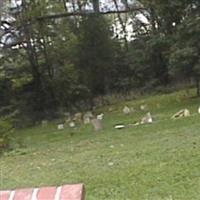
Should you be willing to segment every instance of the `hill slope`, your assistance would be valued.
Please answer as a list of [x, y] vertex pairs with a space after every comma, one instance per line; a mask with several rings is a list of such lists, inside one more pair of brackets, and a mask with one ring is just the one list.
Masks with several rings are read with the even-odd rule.
[[[170, 200], [174, 199], [178, 200], [199, 199], [200, 193], [200, 117], [197, 113], [197, 109], [200, 104], [199, 99], [189, 98], [184, 95], [184, 92], [178, 92], [172, 94], [148, 97], [144, 97], [135, 101], [124, 102], [117, 105], [112, 105], [113, 111], [108, 113], [108, 107], [99, 110], [105, 113], [104, 124], [104, 130], [98, 133], [94, 133], [91, 126], [81, 126], [75, 129], [68, 128], [62, 131], [57, 131], [54, 123], [50, 124], [46, 127], [36, 127], [16, 132], [14, 137], [14, 142], [24, 144], [22, 149], [22, 145], [14, 151], [7, 153], [0, 158], [1, 179], [0, 184], [1, 189], [20, 187], [28, 187], [50, 185], [59, 185], [67, 183], [82, 182], [86, 184], [87, 200]], [[117, 123], [132, 123], [140, 119], [147, 111], [141, 111], [139, 108], [141, 104], [147, 104], [149, 110], [152, 114], [155, 122], [151, 125], [146, 125], [126, 128], [122, 130], [114, 130], [113, 125]], [[191, 117], [174, 120], [170, 119], [173, 114], [183, 108], [189, 108], [193, 115]], [[135, 109], [135, 112], [127, 116], [122, 115], [122, 109], [125, 104]]]

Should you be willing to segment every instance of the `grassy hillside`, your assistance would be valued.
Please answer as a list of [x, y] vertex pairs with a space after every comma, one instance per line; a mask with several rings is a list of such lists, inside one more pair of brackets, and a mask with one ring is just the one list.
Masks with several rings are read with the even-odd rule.
[[[83, 125], [75, 129], [68, 128], [62, 131], [56, 131], [56, 123], [52, 123], [45, 127], [36, 127], [15, 132], [13, 142], [17, 148], [16, 150], [5, 154], [0, 159], [0, 188], [2, 189], [51, 185], [59, 185], [69, 183], [83, 182], [86, 186], [87, 200], [194, 200], [199, 200], [200, 196], [200, 117], [197, 113], [197, 109], [200, 104], [199, 99], [187, 97], [183, 92], [178, 92], [172, 94], [146, 97], [133, 101], [125, 102], [115, 105], [99, 109], [99, 113], [103, 111], [105, 115], [104, 121], [104, 130], [96, 134], [90, 125], [87, 126]], [[114, 130], [113, 125], [117, 123], [132, 123], [142, 117], [147, 112], [139, 110], [140, 104], [148, 104], [148, 110], [152, 113], [155, 123], [148, 125], [127, 128], [122, 130]], [[183, 108], [187, 108], [193, 113], [191, 117], [174, 120], [170, 119], [173, 114]], [[134, 107], [135, 112], [125, 117], [122, 113], [122, 109], [126, 105]], [[112, 112], [108, 111], [110, 107], [114, 108]], [[16, 146], [20, 143], [20, 147]]]

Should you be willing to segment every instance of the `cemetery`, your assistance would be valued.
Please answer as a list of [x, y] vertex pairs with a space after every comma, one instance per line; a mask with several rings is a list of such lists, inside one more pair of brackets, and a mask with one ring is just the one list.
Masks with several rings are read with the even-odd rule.
[[[84, 121], [73, 128], [69, 126], [69, 122], [63, 124], [61, 130], [57, 127], [59, 121], [49, 122], [44, 126], [42, 123], [35, 127], [17, 131], [13, 133], [15, 146], [13, 150], [5, 152], [0, 158], [1, 168], [1, 190], [27, 188], [34, 188], [52, 187], [74, 183], [83, 183], [85, 187], [85, 197], [87, 200], [98, 199], [114, 200], [123, 199], [144, 199], [148, 196], [149, 199], [180, 199], [185, 200], [190, 198], [195, 199], [199, 198], [197, 186], [198, 181], [197, 176], [199, 170], [198, 163], [200, 143], [199, 132], [200, 127], [199, 122], [200, 116], [198, 112], [199, 103], [199, 99], [189, 97], [183, 100], [181, 98], [185, 95], [185, 91], [171, 93], [171, 94], [142, 97], [137, 100], [116, 103], [112, 105], [112, 112], [109, 106], [101, 107], [92, 114], [88, 111], [91, 118], [90, 122], [85, 124]], [[171, 115], [184, 108], [190, 109], [190, 116], [173, 119]], [[134, 123], [143, 119], [147, 112], [150, 112], [153, 120], [151, 124], [142, 124], [134, 125]], [[128, 115], [123, 113], [124, 104], [128, 107], [134, 107], [134, 112], [130, 112]], [[99, 112], [104, 114], [100, 121], [91, 121]], [[140, 110], [142, 100], [148, 105], [148, 110]], [[123, 129], [115, 129], [114, 124], [124, 124]], [[181, 177], [187, 175], [187, 179]], [[160, 104], [159, 109], [157, 104]]]
[[175, 0], [171, 1], [147, 0], [66, 0], [59, 1], [50, 0], [0, 0], [0, 200], [200, 200], [200, 55], [200, 0]]

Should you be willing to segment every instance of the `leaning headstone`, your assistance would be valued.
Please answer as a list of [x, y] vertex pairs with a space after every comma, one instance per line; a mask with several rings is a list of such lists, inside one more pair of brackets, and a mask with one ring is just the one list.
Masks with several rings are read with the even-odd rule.
[[126, 115], [130, 114], [130, 108], [127, 106], [126, 105], [123, 109], [123, 113]]
[[175, 119], [183, 117], [189, 117], [190, 115], [190, 111], [187, 109], [183, 109], [173, 115], [172, 118]]
[[92, 119], [91, 122], [95, 131], [99, 131], [102, 130], [103, 126], [102, 128], [102, 121], [98, 119]]
[[153, 123], [153, 120], [150, 112], [149, 112], [142, 118], [141, 123], [142, 124], [149, 124]]
[[58, 124], [57, 129], [59, 130], [63, 130], [64, 128], [64, 124]]

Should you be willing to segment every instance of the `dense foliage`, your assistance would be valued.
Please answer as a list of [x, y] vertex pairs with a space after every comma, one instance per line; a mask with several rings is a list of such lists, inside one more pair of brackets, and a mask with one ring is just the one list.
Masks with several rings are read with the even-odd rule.
[[[103, 15], [99, 5], [99, 1], [92, 1], [93, 10], [87, 10], [87, 1], [71, 1], [71, 9], [66, 1], [24, 0], [15, 2], [11, 5], [5, 1], [1, 8], [0, 51], [0, 107], [11, 106], [18, 112], [17, 122], [23, 121], [29, 123], [44, 119], [57, 117], [60, 111], [69, 111], [87, 109], [93, 106], [93, 97], [118, 92], [127, 92], [133, 89], [143, 88], [150, 89], [156, 86], [165, 86], [173, 82], [185, 79], [196, 81], [198, 96], [200, 93], [199, 81], [200, 77], [200, 48], [199, 43], [200, 29], [199, 0], [176, 0], [172, 1], [150, 0], [135, 1], [135, 3], [128, 5], [127, 0], [123, 2], [126, 13], [120, 13], [119, 1], [113, 0], [116, 13]], [[131, 9], [138, 6], [142, 9]]]

